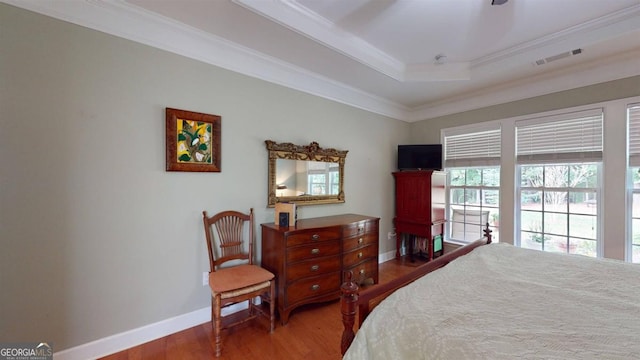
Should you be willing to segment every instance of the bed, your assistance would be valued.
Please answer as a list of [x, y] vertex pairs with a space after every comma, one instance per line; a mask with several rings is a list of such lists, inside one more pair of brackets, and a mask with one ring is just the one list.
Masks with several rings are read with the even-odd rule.
[[[343, 284], [341, 306], [344, 328], [341, 350], [346, 360], [381, 359], [640, 359], [640, 266], [612, 260], [600, 260], [574, 255], [557, 254], [525, 249], [502, 243], [492, 244], [489, 236], [421, 266], [406, 276], [385, 284], [375, 285], [360, 291], [350, 280]], [[354, 339], [354, 328], [356, 317], [359, 325]]]

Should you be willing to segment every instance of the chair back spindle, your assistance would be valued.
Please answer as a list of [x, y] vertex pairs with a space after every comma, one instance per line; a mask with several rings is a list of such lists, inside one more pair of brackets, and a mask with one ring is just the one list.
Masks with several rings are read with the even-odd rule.
[[[253, 239], [254, 217], [253, 210], [251, 207], [249, 215], [235, 211], [225, 211], [208, 218], [207, 212], [203, 211], [204, 222], [210, 262], [210, 271], [216, 271], [216, 269], [226, 262], [234, 260], [248, 260], [248, 264], [253, 264]], [[245, 251], [243, 238], [244, 240], [245, 225], [248, 223], [248, 251]], [[217, 236], [217, 243], [214, 234], [213, 227]], [[216, 249], [220, 254], [216, 257]]]

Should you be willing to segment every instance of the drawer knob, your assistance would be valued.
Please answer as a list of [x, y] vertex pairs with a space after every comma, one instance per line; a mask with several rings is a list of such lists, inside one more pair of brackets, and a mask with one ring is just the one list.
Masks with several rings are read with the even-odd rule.
[[357, 256], [358, 258], [362, 258], [363, 257], [363, 253], [361, 252], [359, 252]]
[[316, 291], [320, 289], [320, 285], [316, 284], [315, 284], [311, 286], [311, 290], [314, 291]]
[[319, 248], [315, 248], [311, 250], [311, 254], [318, 254], [320, 253], [320, 249]]
[[359, 227], [357, 231], [360, 232], [362, 232], [364, 229], [365, 228]]
[[362, 268], [359, 272], [360, 275], [364, 275], [365, 274], [365, 270], [363, 269]]
[[310, 267], [310, 270], [314, 272], [319, 270], [319, 265], [314, 265]]
[[363, 242], [363, 238], [359, 238], [358, 240], [358, 244], [362, 244]]
[[312, 240], [315, 241], [319, 240], [320, 239], [320, 235], [316, 234], [313, 234], [311, 237]]

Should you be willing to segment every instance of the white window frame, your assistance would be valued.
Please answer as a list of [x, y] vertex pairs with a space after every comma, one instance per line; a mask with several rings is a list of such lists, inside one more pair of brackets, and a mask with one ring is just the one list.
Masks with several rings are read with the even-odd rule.
[[[640, 121], [637, 117], [640, 113], [640, 103], [630, 103], [627, 105], [626, 118], [627, 142], [628, 165], [627, 163], [627, 219], [627, 231], [625, 251], [626, 255], [626, 261], [631, 262], [640, 263], [640, 258], [633, 260], [633, 219], [640, 220], [640, 216], [634, 218], [633, 214], [634, 200], [634, 195], [640, 195], [640, 188], [634, 188], [633, 177], [633, 172], [640, 168]], [[634, 111], [633, 118], [631, 116], [631, 111]]]
[[[554, 165], [567, 166], [567, 164], [596, 164], [597, 178], [597, 183], [594, 189], [596, 194], [596, 257], [602, 257], [601, 246], [602, 209], [601, 205], [603, 144], [604, 112], [602, 108], [595, 107], [578, 111], [566, 111], [547, 116], [533, 116], [515, 122], [516, 138], [516, 209], [515, 244], [522, 247], [522, 191], [521, 180], [522, 166], [531, 165]], [[568, 186], [556, 189], [541, 187], [541, 191], [566, 191], [570, 192], [572, 188]], [[544, 215], [547, 211], [542, 210], [542, 227], [544, 230]], [[567, 207], [567, 217], [571, 214]], [[574, 191], [582, 191], [579, 187]], [[569, 238], [569, 233], [567, 228], [567, 238]]]
[[[445, 228], [445, 241], [464, 244], [478, 239], [456, 239], [452, 237], [454, 223], [452, 217], [457, 206], [451, 204], [450, 198], [452, 189], [476, 189], [480, 191], [497, 190], [499, 199], [501, 195], [499, 186], [467, 185], [465, 180], [465, 186], [451, 186], [451, 169], [472, 169], [494, 167], [501, 168], [500, 156], [501, 152], [501, 124], [497, 122], [489, 122], [484, 124], [445, 129], [441, 130], [441, 141], [443, 145], [444, 169], [447, 173], [446, 194], [446, 208], [448, 224]], [[462, 151], [453, 151], [449, 148], [448, 139], [458, 137], [471, 138], [479, 143], [473, 144], [464, 141], [463, 146], [471, 146], [471, 149], [467, 148]], [[467, 224], [475, 229], [478, 225], [473, 222], [467, 223], [466, 214], [463, 224], [465, 235]], [[477, 206], [468, 205], [475, 209], [479, 208], [481, 212], [483, 207], [481, 203]], [[469, 218], [475, 221], [477, 216], [472, 214]], [[498, 202], [497, 210], [499, 215], [500, 206]], [[483, 213], [479, 213], [480, 221]], [[494, 140], [488, 143], [487, 139]], [[484, 207], [493, 209], [495, 207]], [[486, 224], [481, 224], [482, 228]]]
[[[496, 120], [474, 123], [472, 118], [465, 117], [467, 124], [440, 129], [440, 138], [443, 142], [443, 134], [458, 131], [470, 131], [490, 125], [501, 126], [502, 132], [501, 176], [500, 191], [500, 242], [515, 244], [516, 231], [519, 227], [517, 214], [516, 183], [515, 122], [536, 117], [552, 116], [569, 112], [588, 110], [598, 107], [604, 109], [604, 150], [600, 175], [600, 188], [599, 209], [600, 217], [598, 225], [601, 240], [598, 246], [598, 253], [602, 257], [624, 261], [629, 261], [631, 257], [631, 227], [629, 213], [631, 208], [628, 189], [629, 183], [628, 177], [626, 108], [629, 104], [640, 103], [640, 96], [632, 96], [560, 109], [502, 118], [497, 112]], [[420, 138], [413, 141], [419, 142]]]
[[[567, 199], [567, 216], [573, 214], [578, 215], [595, 216], [597, 230], [595, 236], [596, 257], [601, 257], [601, 248], [602, 229], [601, 231], [602, 221], [601, 191], [602, 187], [602, 162], [556, 162], [548, 162], [541, 164], [516, 164], [516, 188], [517, 192], [516, 196], [517, 222], [515, 238], [515, 244], [522, 247], [522, 231], [528, 231], [521, 228], [522, 211], [522, 205], [521, 200], [523, 191], [540, 191], [543, 193], [552, 191], [555, 192], [595, 192], [596, 200], [595, 215], [570, 212], [570, 206], [569, 199]], [[563, 166], [568, 166], [572, 164], [578, 165], [585, 164], [592, 164], [596, 166], [597, 175], [595, 187], [572, 187], [568, 186], [560, 187], [522, 187], [521, 183], [522, 166], [552, 166], [556, 165]], [[541, 213], [544, 221], [544, 213], [550, 213], [565, 214], [561, 212], [548, 211], [544, 209], [544, 199], [542, 204], [543, 210], [533, 210]], [[568, 228], [566, 238], [571, 238]], [[542, 224], [543, 228], [543, 234], [550, 233], [544, 230], [544, 224]], [[566, 225], [570, 226], [570, 220], [568, 217]], [[565, 235], [548, 234], [551, 235], [564, 237]], [[582, 240], [589, 240], [586, 237]], [[545, 250], [543, 245], [542, 251]]]
[[[491, 165], [493, 166], [471, 167], [451, 167], [446, 169], [447, 173], [447, 200], [446, 207], [449, 218], [446, 234], [447, 239], [454, 242], [467, 243], [478, 239], [483, 236], [483, 231], [487, 223], [490, 223], [490, 229], [494, 232], [496, 243], [498, 240], [498, 230], [500, 229], [495, 227], [495, 223], [491, 218], [491, 211], [493, 210], [499, 214], [499, 200], [496, 206], [484, 205], [482, 199], [485, 196], [480, 196], [481, 198], [478, 204], [453, 204], [451, 201], [451, 195], [453, 191], [457, 189], [462, 190], [466, 193], [468, 191], [478, 191], [482, 194], [486, 194], [487, 191], [498, 191], [498, 200], [500, 196], [500, 189], [499, 184], [495, 186], [485, 185], [483, 180], [480, 185], [468, 185], [467, 179], [467, 170], [483, 170], [489, 168], [498, 168], [498, 173], [500, 170], [500, 165]], [[451, 170], [461, 170], [465, 171], [465, 185], [451, 185]], [[454, 228], [461, 223], [463, 227], [462, 232], [465, 238], [463, 239], [454, 236], [459, 230], [454, 232]], [[464, 218], [461, 222], [455, 219], [455, 213], [462, 208]], [[473, 231], [470, 238], [465, 237]], [[486, 210], [486, 219], [484, 216]]]

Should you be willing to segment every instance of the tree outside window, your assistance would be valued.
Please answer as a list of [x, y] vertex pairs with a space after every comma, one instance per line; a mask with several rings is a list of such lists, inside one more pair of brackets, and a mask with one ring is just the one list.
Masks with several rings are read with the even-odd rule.
[[598, 200], [597, 193], [599, 164], [570, 164], [520, 165], [520, 242], [522, 247], [555, 252], [579, 254], [596, 257], [597, 234]]

